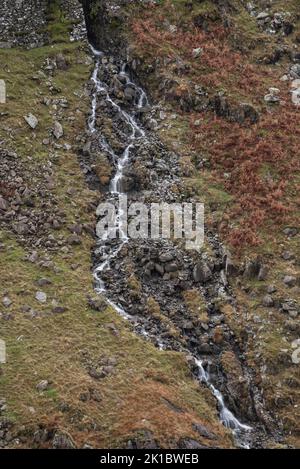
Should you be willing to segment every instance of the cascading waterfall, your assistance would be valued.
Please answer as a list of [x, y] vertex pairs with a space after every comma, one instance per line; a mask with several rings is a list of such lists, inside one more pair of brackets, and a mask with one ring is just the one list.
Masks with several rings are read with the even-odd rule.
[[[136, 143], [142, 139], [148, 139], [144, 130], [136, 121], [134, 117], [120, 107], [110, 96], [106, 85], [101, 82], [98, 77], [98, 73], [101, 59], [103, 54], [91, 47], [95, 60], [95, 66], [92, 77], [94, 84], [94, 90], [92, 98], [92, 105], [91, 114], [88, 123], [88, 128], [92, 135], [96, 130], [96, 117], [97, 101], [98, 95], [105, 99], [108, 104], [118, 112], [122, 119], [130, 127], [130, 132], [127, 145], [121, 157], [118, 157], [111, 148], [103, 136], [100, 137], [100, 144], [104, 150], [108, 152], [116, 166], [116, 172], [110, 184], [110, 194], [107, 199], [108, 203], [116, 201], [119, 195], [123, 193], [122, 181], [124, 173], [124, 169], [130, 160], [130, 154]], [[122, 226], [122, 214], [119, 213], [117, 220], [117, 230], [119, 234], [119, 242], [108, 244], [109, 236], [108, 232], [105, 238], [98, 236], [98, 252], [101, 253], [103, 261], [94, 269], [95, 289], [98, 294], [104, 294], [109, 304], [124, 318], [134, 322], [134, 318], [123, 309], [120, 305], [116, 304], [110, 299], [104, 283], [101, 277], [102, 273], [110, 268], [110, 261], [116, 257], [123, 247], [129, 240]], [[198, 370], [198, 378], [199, 382], [205, 383], [217, 400], [220, 420], [224, 426], [231, 429], [241, 447], [248, 448], [247, 441], [251, 427], [241, 423], [226, 406], [222, 394], [211, 382], [209, 372], [204, 369], [203, 362], [198, 357], [194, 356], [195, 363]], [[146, 94], [141, 88], [131, 81], [126, 71], [126, 63], [121, 68], [121, 74], [124, 78], [126, 84], [134, 88], [137, 94], [136, 110], [139, 110], [149, 105]], [[138, 332], [147, 338], [148, 333], [143, 327], [139, 327]], [[165, 349], [163, 341], [157, 342], [160, 349]]]

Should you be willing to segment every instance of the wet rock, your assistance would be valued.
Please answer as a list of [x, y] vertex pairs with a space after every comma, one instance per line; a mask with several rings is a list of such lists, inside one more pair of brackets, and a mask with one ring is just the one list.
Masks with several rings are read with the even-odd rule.
[[52, 445], [54, 449], [76, 449], [76, 445], [73, 439], [70, 434], [65, 431], [59, 430], [57, 430], [54, 435], [53, 441]]
[[131, 101], [133, 101], [135, 99], [136, 95], [135, 89], [131, 87], [126, 87], [124, 91], [124, 95], [126, 100]]
[[25, 115], [24, 118], [28, 125], [33, 129], [35, 129], [36, 128], [38, 124], [38, 120], [33, 114], [29, 113], [26, 117]]
[[193, 272], [193, 277], [194, 281], [198, 283], [198, 282], [205, 283], [209, 281], [212, 277], [212, 273], [210, 268], [203, 260], [195, 265]]

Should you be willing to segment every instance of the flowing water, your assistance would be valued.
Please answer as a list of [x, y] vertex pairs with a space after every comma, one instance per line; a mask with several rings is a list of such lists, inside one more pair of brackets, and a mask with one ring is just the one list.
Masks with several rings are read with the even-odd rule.
[[[110, 183], [110, 190], [105, 201], [114, 203], [118, 200], [118, 196], [123, 193], [123, 179], [124, 171], [130, 161], [131, 152], [136, 144], [143, 140], [147, 140], [147, 136], [145, 131], [137, 121], [135, 117], [135, 112], [130, 114], [119, 106], [110, 96], [107, 85], [99, 80], [98, 73], [102, 57], [102, 53], [91, 47], [95, 60], [95, 66], [92, 78], [94, 85], [91, 113], [88, 123], [89, 130], [91, 134], [96, 133], [96, 120], [98, 97], [105, 99], [106, 103], [114, 109], [129, 128], [128, 141], [121, 157], [117, 156], [103, 136], [99, 137], [100, 141], [100, 145], [111, 157], [116, 166], [116, 172]], [[103, 272], [109, 269], [111, 261], [116, 258], [125, 244], [130, 243], [122, 224], [122, 213], [119, 213], [117, 220], [117, 230], [119, 234], [118, 243], [115, 239], [113, 243], [109, 240], [109, 233], [106, 234], [105, 239], [98, 236], [98, 253], [101, 253], [103, 261], [94, 269], [95, 288], [97, 293], [104, 294], [109, 304], [124, 318], [136, 323], [136, 320], [119, 305], [112, 301], [109, 293], [102, 278]], [[248, 441], [251, 433], [251, 427], [240, 422], [226, 406], [222, 394], [211, 382], [209, 372], [205, 370], [202, 360], [198, 357], [194, 356], [195, 363], [198, 371], [198, 379], [200, 383], [205, 383], [215, 397], [217, 402], [220, 420], [224, 426], [231, 429], [235, 436], [238, 445], [245, 448], [249, 447]], [[120, 73], [123, 77], [126, 83], [135, 89], [137, 97], [135, 105], [137, 112], [141, 109], [149, 105], [146, 94], [141, 88], [131, 81], [130, 77], [126, 72], [126, 64], [123, 64]], [[148, 335], [144, 327], [140, 327], [136, 330], [146, 338]], [[159, 339], [158, 344], [160, 350], [165, 348], [163, 340]], [[182, 349], [182, 351], [189, 352], [186, 350]]]

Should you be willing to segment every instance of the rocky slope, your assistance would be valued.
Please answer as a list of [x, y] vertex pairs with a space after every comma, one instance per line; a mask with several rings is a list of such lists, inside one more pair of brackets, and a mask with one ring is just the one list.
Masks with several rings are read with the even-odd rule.
[[[31, 50], [3, 49], [0, 53], [8, 93], [6, 105], [1, 105], [0, 155], [1, 291], [1, 338], [6, 340], [7, 362], [0, 368], [1, 434], [1, 446], [50, 447], [138, 447], [225, 448], [248, 444], [252, 447], [299, 447], [298, 423], [299, 367], [293, 346], [299, 335], [299, 258], [297, 185], [299, 181], [297, 151], [299, 140], [297, 96], [299, 53], [299, 15], [296, 1], [283, 2], [187, 1], [149, 2], [82, 0], [82, 5], [72, 0], [45, 5], [44, 29], [32, 23], [29, 34], [17, 43], [18, 33], [6, 27], [2, 42], [23, 45]], [[131, 144], [130, 122], [126, 116], [131, 116], [144, 136], [137, 135], [122, 175], [122, 189], [132, 201], [204, 201], [206, 208], [206, 237], [202, 253], [186, 252], [182, 244], [169, 241], [128, 241], [100, 275], [106, 286], [97, 296], [93, 290], [91, 256], [95, 274], [116, 243], [95, 243], [96, 209], [100, 201], [110, 200], [109, 188], [126, 145]], [[214, 390], [222, 391], [226, 407], [253, 431], [236, 437], [221, 424], [223, 409]], [[91, 53], [85, 37], [84, 12], [89, 40], [106, 54], [100, 57]], [[90, 110], [93, 97], [95, 101], [94, 118]], [[13, 17], [15, 10], [11, 8], [5, 18]], [[148, 101], [140, 89], [147, 89]]]

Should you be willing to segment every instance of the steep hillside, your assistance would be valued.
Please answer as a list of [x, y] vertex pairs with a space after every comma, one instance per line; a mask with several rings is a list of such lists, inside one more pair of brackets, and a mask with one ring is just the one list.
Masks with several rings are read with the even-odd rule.
[[[56, 447], [120, 447], [141, 446], [184, 447], [194, 440], [198, 445], [228, 447], [233, 445], [232, 436], [219, 422], [214, 400], [207, 389], [196, 382], [185, 360], [185, 355], [170, 351], [162, 352], [133, 333], [129, 324], [120, 318], [101, 296], [97, 297], [93, 290], [91, 251], [94, 245], [95, 215], [101, 194], [88, 188], [79, 160], [90, 110], [89, 81], [93, 68], [93, 61], [86, 41], [70, 41], [70, 35], [76, 38], [79, 27], [78, 20], [69, 19], [68, 12], [78, 6], [76, 2], [63, 9], [57, 3], [46, 11], [45, 45], [25, 50], [18, 48], [0, 49], [1, 77], [6, 82], [7, 96], [6, 104], [1, 104], [0, 155], [0, 205], [1, 339], [6, 341], [7, 362], [0, 365], [0, 447]], [[202, 431], [202, 436], [195, 428], [196, 423]]]
[[[0, 77], [6, 84], [6, 102], [0, 105], [0, 339], [6, 342], [6, 363], [0, 363], [0, 447], [51, 448], [165, 448], [300, 447], [299, 420], [299, 257], [300, 21], [299, 0], [278, 1], [196, 0], [131, 1], [127, 0], [57, 0], [48, 2], [5, 2], [0, 8]], [[203, 202], [205, 206], [205, 242], [201, 252], [185, 251], [183, 243], [172, 240], [135, 240], [105, 245], [95, 236], [97, 204], [111, 200], [111, 185], [120, 171], [122, 186], [118, 190], [127, 194], [131, 202]], [[128, 148], [129, 161], [119, 166]], [[103, 54], [91, 50], [88, 41]], [[23, 23], [14, 24], [21, 15]], [[224, 409], [231, 414], [226, 421]], [[109, 266], [102, 269], [108, 256]]]

